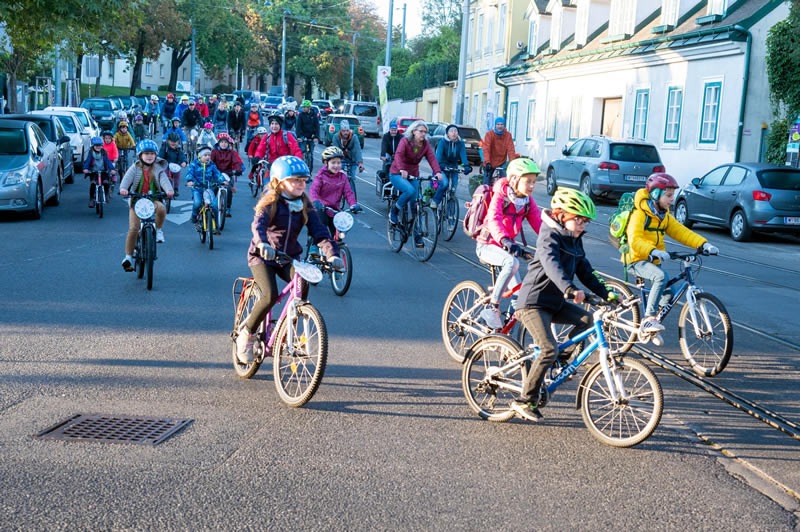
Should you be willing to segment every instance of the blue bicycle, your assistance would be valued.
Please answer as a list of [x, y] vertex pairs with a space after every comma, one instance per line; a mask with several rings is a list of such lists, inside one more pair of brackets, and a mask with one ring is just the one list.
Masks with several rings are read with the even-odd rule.
[[[605, 444], [616, 447], [630, 447], [640, 443], [652, 435], [660, 421], [663, 408], [663, 393], [660, 383], [654, 373], [640, 361], [612, 355], [604, 330], [608, 326], [614, 324], [618, 314], [639, 302], [633, 299], [615, 306], [595, 296], [587, 295], [587, 302], [598, 308], [593, 313], [593, 327], [559, 345], [559, 352], [594, 337], [573, 361], [565, 365], [556, 362], [545, 378], [538, 403], [540, 408], [546, 405], [557, 388], [571, 377], [592, 354], [599, 352], [599, 360], [583, 376], [577, 391], [576, 408], [581, 410], [583, 420], [592, 435]], [[524, 348], [511, 337], [500, 334], [492, 334], [478, 340], [470, 349], [465, 358], [462, 374], [462, 388], [471, 409], [484, 419], [501, 422], [510, 420], [515, 414], [510, 405], [514, 398], [521, 393], [523, 381], [529, 370], [531, 361], [539, 355], [539, 348], [534, 346]]]

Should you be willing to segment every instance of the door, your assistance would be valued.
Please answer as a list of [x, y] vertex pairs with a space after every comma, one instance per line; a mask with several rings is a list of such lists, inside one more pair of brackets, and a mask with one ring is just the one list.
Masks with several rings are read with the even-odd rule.
[[603, 111], [601, 123], [601, 134], [608, 136], [618, 138], [621, 136], [621, 124], [622, 98], [610, 98], [603, 100]]
[[439, 105], [438, 101], [436, 102], [431, 103], [431, 121], [434, 122], [439, 120]]
[[715, 221], [721, 223], [727, 223], [729, 215], [742, 190], [742, 185], [747, 175], [747, 169], [737, 166], [731, 166], [722, 184], [717, 190], [712, 206], [712, 216]]
[[581, 149], [584, 144], [584, 140], [578, 140], [569, 147], [568, 154], [561, 161], [561, 166], [558, 170], [558, 182], [565, 182], [577, 186], [579, 185], [580, 173], [582, 169], [581, 159], [580, 155]]
[[700, 221], [714, 221], [713, 206], [717, 191], [721, 184], [725, 175], [730, 167], [725, 165], [712, 170], [701, 179], [700, 185], [692, 190], [688, 205], [688, 209], [691, 214], [693, 219]]

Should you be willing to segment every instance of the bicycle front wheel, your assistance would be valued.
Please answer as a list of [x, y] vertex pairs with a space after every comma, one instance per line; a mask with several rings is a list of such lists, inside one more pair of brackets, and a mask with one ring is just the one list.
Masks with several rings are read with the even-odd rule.
[[[635, 345], [638, 336], [637, 332], [629, 331], [611, 324], [604, 324], [604, 331], [606, 335], [610, 350], [612, 354], [620, 354], [627, 353]], [[616, 321], [624, 324], [635, 329], [639, 329], [641, 318], [641, 313], [639, 303], [623, 309], [618, 312]], [[622, 282], [614, 280], [606, 280], [605, 282], [609, 289], [617, 293], [623, 302], [633, 298], [633, 292]]]
[[[273, 376], [277, 392], [282, 402], [292, 407], [302, 406], [311, 399], [321, 383], [327, 361], [328, 339], [325, 323], [319, 311], [308, 302], [296, 306], [297, 317], [291, 322], [287, 317], [281, 322], [273, 349]], [[292, 339], [291, 346], [289, 342], [290, 326]]]
[[660, 421], [663, 407], [663, 393], [659, 381], [651, 370], [640, 361], [618, 358], [611, 372], [617, 387], [625, 392], [627, 398], [616, 400], [611, 396], [600, 362], [596, 363], [587, 373], [578, 391], [583, 420], [592, 436], [607, 445], [615, 447], [630, 447], [638, 444], [646, 439], [654, 432]]
[[146, 281], [148, 290], [152, 290], [154, 278], [154, 263], [156, 251], [156, 242], [154, 229], [151, 227], [145, 227], [142, 233], [143, 239], [143, 247], [145, 252], [144, 256]]
[[450, 241], [454, 236], [458, 226], [459, 217], [459, 210], [458, 203], [454, 197], [449, 197], [441, 208], [444, 208], [444, 215], [442, 231], [445, 241]]
[[423, 262], [428, 261], [432, 256], [436, 248], [438, 240], [438, 220], [434, 211], [429, 207], [424, 207], [418, 206], [418, 212], [415, 218], [413, 232], [415, 247], [415, 256], [419, 262]]
[[104, 212], [104, 203], [105, 199], [103, 187], [102, 185], [97, 185], [96, 190], [97, 188], [96, 197], [96, 213], [99, 218], [103, 218]]
[[141, 279], [144, 277], [145, 269], [145, 255], [144, 251], [143, 238], [144, 232], [140, 231], [138, 235], [137, 240], [135, 251], [135, 259], [137, 278]]
[[331, 282], [334, 293], [339, 296], [344, 296], [349, 289], [352, 279], [353, 271], [352, 254], [346, 246], [342, 245], [339, 249], [341, 258], [345, 265], [342, 271], [333, 270], [331, 273]]
[[387, 219], [387, 237], [390, 247], [393, 252], [398, 253], [402, 249], [405, 239], [404, 231], [400, 224], [393, 224], [390, 219]]
[[465, 354], [476, 341], [490, 332], [486, 325], [478, 322], [479, 314], [483, 307], [477, 303], [486, 296], [486, 292], [478, 283], [468, 280], [458, 284], [452, 289], [445, 302], [441, 319], [442, 338], [448, 355], [460, 364], [464, 359]]
[[217, 227], [221, 232], [224, 228], [226, 218], [227, 206], [227, 195], [228, 191], [224, 188], [219, 188], [217, 192], [217, 210], [218, 214], [217, 219]]
[[214, 219], [212, 210], [209, 207], [205, 212], [205, 221], [204, 223], [207, 235], [207, 239], [209, 250], [213, 250], [214, 246]]
[[[242, 323], [247, 320], [252, 311], [256, 301], [261, 297], [261, 292], [257, 285], [253, 283], [249, 293], [246, 298], [237, 311], [234, 321], [232, 337], [232, 355], [233, 365], [237, 376], [247, 379], [251, 378], [258, 370], [260, 366], [262, 358], [255, 355], [255, 348], [253, 360], [250, 364], [242, 364], [239, 360], [237, 354], [237, 338], [239, 329]], [[257, 345], [260, 344], [260, 340], [263, 333], [263, 325], [259, 330]]]
[[516, 365], [505, 371], [499, 370], [522, 351], [519, 344], [506, 337], [493, 335], [479, 340], [467, 353], [462, 372], [462, 388], [470, 408], [482, 418], [490, 421], [503, 422], [510, 420], [515, 414], [510, 405], [516, 394], [509, 386], [521, 390], [522, 380], [521, 365]]
[[729, 314], [721, 301], [716, 297], [707, 293], [695, 293], [696, 301], [693, 318], [688, 301], [683, 307], [679, 319], [679, 342], [683, 355], [698, 375], [705, 376], [714, 376], [721, 372], [727, 365], [732, 354], [733, 344], [733, 330]]

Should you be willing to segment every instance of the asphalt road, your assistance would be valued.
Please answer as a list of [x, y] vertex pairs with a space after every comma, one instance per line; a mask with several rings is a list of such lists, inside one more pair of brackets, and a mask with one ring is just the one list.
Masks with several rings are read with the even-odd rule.
[[[62, 206], [46, 209], [40, 222], [5, 216], [0, 221], [0, 528], [7, 529], [495, 529], [679, 529], [799, 530], [800, 443], [659, 368], [655, 370], [665, 390], [664, 420], [651, 438], [633, 449], [613, 449], [593, 440], [574, 407], [577, 379], [558, 391], [539, 425], [517, 420], [499, 425], [478, 419], [467, 406], [460, 387], [460, 369], [444, 352], [439, 325], [442, 305], [453, 284], [468, 278], [488, 284], [488, 275], [454, 253], [474, 259], [474, 243], [459, 232], [452, 242], [442, 244], [429, 263], [419, 263], [406, 253], [392, 254], [386, 241], [384, 206], [374, 194], [378, 140], [367, 140], [366, 170], [358, 184], [359, 201], [368, 207], [348, 236], [356, 273], [348, 295], [337, 298], [325, 280], [309, 296], [325, 317], [330, 340], [328, 368], [318, 393], [304, 408], [290, 409], [278, 402], [268, 362], [252, 380], [237, 379], [231, 366], [232, 284], [235, 277], [250, 274], [245, 261], [254, 200], [241, 191], [235, 196], [233, 216], [210, 252], [184, 218], [188, 204], [179, 205], [165, 226], [166, 243], [160, 245], [153, 291], [121, 268], [128, 209], [117, 196], [101, 221], [86, 206], [86, 184], [79, 178], [65, 189]], [[722, 299], [737, 323], [732, 363], [714, 382], [796, 421], [800, 420], [797, 355], [800, 272], [797, 241], [770, 237], [746, 244], [733, 243], [722, 231], [697, 227], [722, 249], [722, 257], [707, 259], [698, 283]], [[34, 440], [33, 435], [76, 412], [192, 418], [191, 426], [157, 447]], [[601, 224], [613, 207], [601, 204], [599, 221], [591, 225], [585, 247], [596, 268], [619, 277], [623, 270]], [[665, 346], [658, 351], [681, 363], [674, 311]], [[534, 194], [539, 205], [549, 202], [542, 184]]]

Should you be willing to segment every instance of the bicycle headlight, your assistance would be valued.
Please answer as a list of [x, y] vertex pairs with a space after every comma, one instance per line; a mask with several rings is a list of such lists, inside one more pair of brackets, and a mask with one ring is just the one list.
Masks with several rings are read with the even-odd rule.
[[135, 203], [134, 210], [136, 215], [141, 219], [145, 220], [149, 219], [153, 217], [155, 213], [155, 207], [154, 203], [150, 200], [145, 198], [141, 198]]

